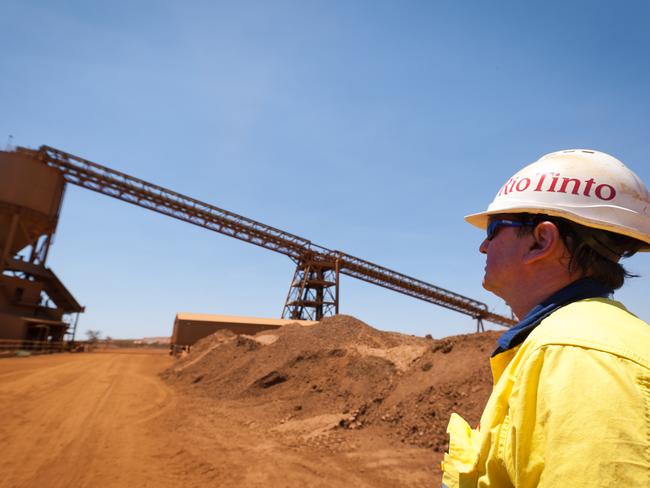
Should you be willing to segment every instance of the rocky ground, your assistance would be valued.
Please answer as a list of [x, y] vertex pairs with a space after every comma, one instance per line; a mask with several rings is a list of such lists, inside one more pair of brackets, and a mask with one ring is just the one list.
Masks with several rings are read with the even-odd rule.
[[437, 340], [380, 331], [350, 316], [328, 318], [313, 326], [290, 325], [274, 331], [247, 337], [221, 331], [202, 340], [193, 347], [192, 351], [162, 374], [166, 381], [186, 394], [236, 405], [261, 427], [278, 432], [297, 433], [307, 438], [330, 432], [355, 431], [355, 437], [363, 437], [365, 432], [374, 437], [380, 436], [388, 441], [431, 450], [436, 465], [447, 447], [446, 427], [451, 411], [459, 413], [472, 424], [477, 423], [492, 385], [488, 359], [499, 333], [493, 332], [458, 336]]

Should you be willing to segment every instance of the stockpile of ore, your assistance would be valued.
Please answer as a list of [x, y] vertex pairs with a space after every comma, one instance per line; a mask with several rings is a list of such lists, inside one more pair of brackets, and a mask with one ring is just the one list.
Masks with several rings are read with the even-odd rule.
[[292, 325], [252, 336], [236, 335], [227, 331], [220, 331], [198, 342], [190, 353], [163, 374], [165, 379], [187, 393], [230, 402], [254, 412], [256, 421], [271, 427], [290, 419], [296, 421], [332, 414], [340, 417], [335, 429], [373, 429], [402, 442], [441, 451], [447, 446], [446, 427], [451, 411], [458, 412], [472, 424], [476, 424], [491, 388], [488, 360], [498, 334], [494, 332], [457, 336], [437, 340], [379, 331], [352, 317], [342, 315], [325, 319], [313, 326]]

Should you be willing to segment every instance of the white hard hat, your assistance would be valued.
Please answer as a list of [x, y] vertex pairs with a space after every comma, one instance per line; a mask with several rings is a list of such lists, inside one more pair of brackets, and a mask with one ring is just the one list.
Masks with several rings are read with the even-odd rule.
[[548, 154], [518, 172], [504, 184], [486, 211], [466, 216], [465, 221], [485, 230], [488, 223], [488, 216], [496, 214], [524, 213], [541, 214], [560, 217], [590, 227], [628, 236], [647, 243], [641, 250], [650, 252], [650, 192], [638, 176], [617, 159], [605, 153], [583, 149], [571, 149]]

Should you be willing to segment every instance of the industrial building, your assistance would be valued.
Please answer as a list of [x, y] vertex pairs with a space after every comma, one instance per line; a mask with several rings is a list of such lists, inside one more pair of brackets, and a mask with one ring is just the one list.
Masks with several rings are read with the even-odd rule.
[[187, 350], [200, 339], [221, 330], [228, 330], [234, 333], [253, 335], [261, 331], [277, 329], [288, 324], [295, 323], [306, 326], [316, 324], [317, 321], [284, 319], [262, 318], [208, 314], [178, 313], [175, 318], [171, 342], [172, 351]]
[[46, 266], [47, 255], [57, 224], [65, 187], [65, 182], [62, 173], [20, 152], [0, 152], [0, 341], [24, 348], [40, 348], [46, 346], [63, 346], [64, 336], [73, 328], [79, 313], [84, 310], [50, 268]]

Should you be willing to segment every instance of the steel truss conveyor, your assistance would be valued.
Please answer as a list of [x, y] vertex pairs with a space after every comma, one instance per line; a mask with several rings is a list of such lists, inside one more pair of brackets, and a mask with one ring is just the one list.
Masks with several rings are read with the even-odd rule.
[[38, 151], [22, 148], [17, 150], [30, 154], [49, 166], [60, 170], [67, 182], [227, 235], [286, 255], [297, 264], [281, 317], [288, 318], [318, 320], [325, 316], [336, 314], [339, 310], [339, 275], [343, 274], [468, 315], [477, 320], [478, 328], [482, 328], [483, 320], [505, 326], [514, 325], [513, 319], [490, 312], [486, 304], [350, 255], [319, 246], [308, 240], [242, 216], [67, 153], [47, 146], [41, 146]]

